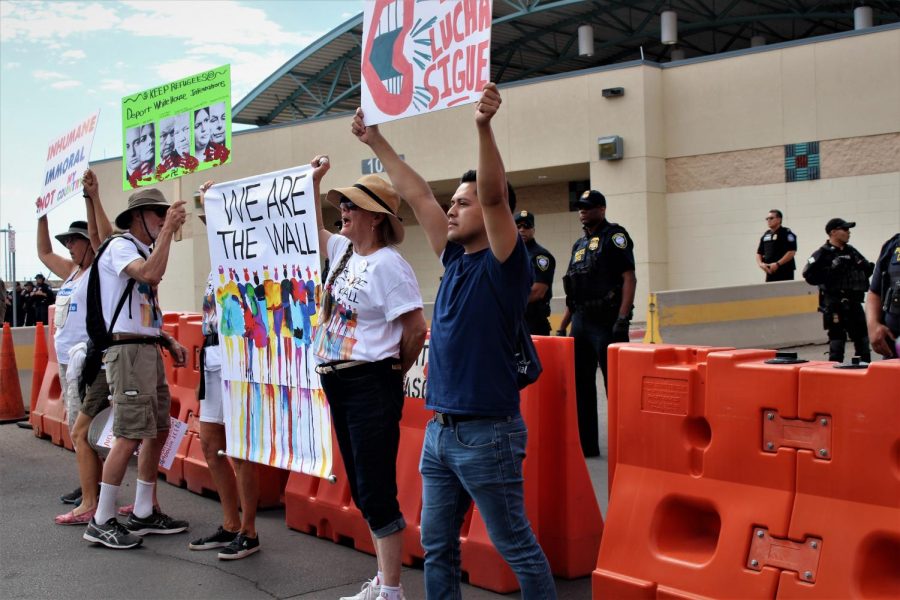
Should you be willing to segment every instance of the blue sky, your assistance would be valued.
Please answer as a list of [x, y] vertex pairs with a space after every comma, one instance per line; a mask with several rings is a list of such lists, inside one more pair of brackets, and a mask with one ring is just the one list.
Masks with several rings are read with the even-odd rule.
[[[363, 10], [363, 0], [219, 1], [32, 2], [4, 0], [0, 3], [0, 225], [12, 224], [17, 233], [17, 278], [21, 280], [48, 270], [38, 261], [35, 249], [36, 222], [33, 201], [41, 191], [48, 142], [99, 108], [101, 114], [91, 156], [92, 161], [121, 155], [121, 97], [222, 64], [232, 64], [232, 104], [236, 104], [261, 81], [307, 45]], [[66, 229], [70, 221], [83, 218], [83, 201], [75, 197], [48, 214], [51, 232]], [[6, 279], [7, 267], [4, 253], [0, 252], [0, 277]], [[54, 242], [56, 251], [65, 255], [65, 250]]]

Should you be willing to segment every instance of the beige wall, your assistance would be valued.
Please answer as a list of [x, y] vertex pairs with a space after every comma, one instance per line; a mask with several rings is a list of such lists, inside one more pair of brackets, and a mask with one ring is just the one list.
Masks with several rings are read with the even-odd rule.
[[[509, 174], [519, 193], [521, 207], [537, 214], [536, 238], [556, 255], [558, 266], [554, 290], [558, 297], [572, 242], [581, 234], [577, 214], [567, 212], [568, 181], [588, 179], [609, 198], [608, 218], [627, 227], [635, 242], [638, 282], [636, 320], [643, 320], [648, 291], [751, 283], [763, 279], [753, 257], [768, 208], [782, 208], [786, 224], [799, 233], [801, 262], [824, 240], [823, 222], [834, 215], [859, 222], [851, 241], [871, 260], [883, 240], [900, 228], [900, 150], [900, 97], [900, 28], [788, 47], [768, 49], [668, 67], [638, 65], [502, 87], [504, 104], [493, 126]], [[349, 133], [349, 116], [235, 134], [232, 164], [160, 186], [170, 198], [189, 198], [207, 176], [224, 181], [305, 163], [318, 153], [328, 153], [333, 160], [326, 186], [348, 185], [360, 175], [360, 162], [373, 155]], [[459, 174], [475, 165], [477, 147], [470, 105], [381, 126], [395, 147], [433, 186], [440, 199], [449, 198]], [[167, 309], [197, 310], [209, 265], [203, 225], [193, 216], [184, 230], [185, 240], [175, 245], [160, 295]], [[415, 270], [426, 302], [434, 299], [441, 269], [410, 214], [405, 214], [408, 234], [401, 250]], [[783, 182], [783, 144], [822, 140], [823, 180], [787, 184]], [[119, 162], [112, 160], [97, 164], [104, 203], [112, 216], [124, 207], [128, 195], [119, 189]], [[623, 136], [626, 159], [614, 162], [598, 161], [596, 139], [609, 133]], [[625, 97], [603, 99], [602, 88], [624, 86]], [[853, 160], [867, 152], [880, 160]]]

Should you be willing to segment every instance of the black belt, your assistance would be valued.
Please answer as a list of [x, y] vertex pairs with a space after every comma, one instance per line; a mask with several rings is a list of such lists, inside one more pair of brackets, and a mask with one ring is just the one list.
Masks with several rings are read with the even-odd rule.
[[454, 426], [459, 423], [479, 420], [498, 421], [511, 421], [516, 416], [496, 416], [453, 414], [448, 414], [435, 411], [434, 416], [435, 421], [444, 426]]
[[203, 347], [219, 346], [219, 338], [218, 333], [212, 333], [204, 336], [204, 340]]
[[154, 336], [149, 336], [145, 337], [140, 337], [117, 339], [113, 338], [109, 343], [109, 347], [121, 345], [133, 345], [137, 344], [154, 345], [166, 345], [165, 341], [162, 337]]

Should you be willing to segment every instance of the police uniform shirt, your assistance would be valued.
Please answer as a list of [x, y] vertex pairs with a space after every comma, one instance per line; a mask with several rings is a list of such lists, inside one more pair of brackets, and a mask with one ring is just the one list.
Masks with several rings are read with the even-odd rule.
[[[763, 262], [767, 264], [777, 262], [789, 251], [797, 251], [797, 245], [796, 235], [788, 228], [784, 227], [780, 227], [774, 231], [768, 230], [761, 236], [757, 251], [757, 253], [763, 257]], [[783, 265], [779, 265], [779, 269], [784, 269], [792, 271], [796, 269], [794, 258]]]
[[868, 279], [873, 267], [853, 246], [847, 244], [842, 248], [834, 247], [830, 242], [826, 242], [812, 254], [804, 268], [803, 275], [804, 279], [812, 285], [817, 285], [825, 292], [828, 297], [819, 299], [827, 304], [831, 301], [842, 298], [846, 298], [858, 302], [862, 302], [864, 293], [868, 288], [869, 284]]
[[548, 306], [552, 296], [552, 286], [555, 270], [555, 259], [549, 251], [532, 239], [526, 246], [529, 254], [529, 259], [533, 270], [534, 282], [545, 284], [549, 287], [541, 300], [530, 303], [526, 312], [533, 310], [532, 307], [541, 307]]
[[594, 233], [586, 233], [574, 243], [566, 275], [571, 278], [576, 272], [590, 270], [590, 297], [569, 297], [567, 291], [567, 305], [576, 309], [586, 301], [599, 300], [603, 294], [616, 289], [621, 289], [623, 285], [622, 273], [635, 270], [635, 263], [633, 253], [633, 243], [627, 231], [619, 225], [605, 221]]
[[[890, 304], [884, 314], [884, 322], [894, 335], [900, 335], [900, 296], [895, 290], [900, 289], [900, 242], [900, 233], [885, 243], [875, 264], [874, 270], [869, 290], [881, 296], [882, 303], [888, 300], [890, 294]], [[882, 286], [882, 278], [887, 278], [886, 285]]]

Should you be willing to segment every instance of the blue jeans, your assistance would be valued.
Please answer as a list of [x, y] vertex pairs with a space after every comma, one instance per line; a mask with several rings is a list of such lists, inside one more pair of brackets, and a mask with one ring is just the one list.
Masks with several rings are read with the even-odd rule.
[[433, 419], [427, 424], [420, 466], [423, 482], [423, 504], [421, 520], [421, 539], [425, 554], [425, 576], [426, 598], [434, 600], [453, 600], [461, 598], [460, 581], [460, 531], [465, 515], [473, 500], [487, 528], [491, 541], [516, 575], [524, 599], [551, 600], [556, 598], [555, 583], [547, 560], [532, 530], [525, 512], [522, 469], [528, 432], [521, 416], [505, 418], [472, 420], [445, 427]]

